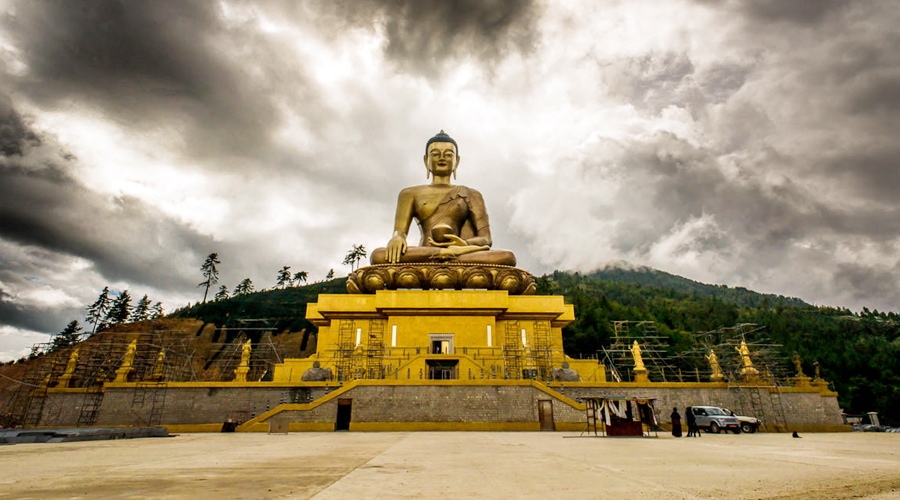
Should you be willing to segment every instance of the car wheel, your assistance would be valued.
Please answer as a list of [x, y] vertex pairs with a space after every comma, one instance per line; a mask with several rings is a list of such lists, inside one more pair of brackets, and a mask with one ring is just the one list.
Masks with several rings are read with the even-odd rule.
[[745, 433], [753, 433], [755, 432], [755, 428], [752, 424], [748, 423], [741, 423], [741, 430]]
[[720, 430], [719, 426], [716, 422], [712, 422], [709, 428], [709, 432], [715, 434], [719, 434]]

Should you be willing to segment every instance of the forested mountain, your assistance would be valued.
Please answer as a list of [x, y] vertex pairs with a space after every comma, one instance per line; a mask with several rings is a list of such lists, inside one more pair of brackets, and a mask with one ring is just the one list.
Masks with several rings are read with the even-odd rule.
[[[614, 341], [613, 321], [653, 321], [659, 336], [668, 339], [668, 349], [672, 355], [696, 349], [696, 334], [741, 324], [755, 324], [777, 345], [783, 359], [790, 359], [795, 351], [802, 360], [807, 376], [813, 373], [812, 363], [818, 361], [822, 378], [831, 382], [834, 389], [839, 392], [839, 402], [847, 412], [856, 413], [878, 410], [884, 423], [900, 425], [900, 315], [867, 310], [857, 313], [844, 309], [812, 306], [798, 299], [759, 294], [745, 289], [706, 285], [658, 271], [614, 269], [587, 274], [555, 272], [538, 278], [538, 294], [562, 294], [575, 307], [576, 321], [563, 329], [566, 354], [574, 356], [591, 356]], [[690, 363], [690, 358], [683, 358], [681, 363]]]
[[[900, 425], [900, 314], [866, 310], [856, 313], [846, 309], [813, 306], [795, 298], [761, 294], [742, 288], [703, 284], [663, 272], [645, 268], [625, 269], [616, 268], [585, 274], [556, 272], [538, 278], [538, 294], [562, 294], [575, 307], [576, 321], [564, 329], [565, 352], [574, 357], [595, 356], [614, 341], [613, 321], [652, 321], [666, 348], [684, 370], [706, 369], [705, 360], [679, 354], [697, 350], [697, 334], [742, 324], [755, 324], [778, 349], [782, 359], [789, 359], [797, 352], [807, 375], [813, 375], [813, 361], [819, 362], [821, 374], [840, 395], [840, 405], [852, 414], [878, 410], [884, 423]], [[344, 293], [344, 278], [305, 286], [258, 292], [192, 306], [175, 312], [175, 316], [194, 317], [219, 326], [228, 326], [239, 319], [268, 318], [279, 331], [316, 330], [304, 318], [307, 302], [315, 300], [318, 293]]]
[[717, 297], [740, 306], [754, 307], [767, 306], [772, 307], [779, 305], [800, 307], [811, 306], [800, 299], [770, 294], [762, 294], [751, 291], [743, 287], [730, 288], [725, 285], [708, 285], [647, 267], [619, 267], [611, 266], [601, 270], [595, 271], [584, 276], [589, 280], [602, 281], [615, 281], [624, 283], [656, 287], [662, 289], [668, 289], [702, 297]]

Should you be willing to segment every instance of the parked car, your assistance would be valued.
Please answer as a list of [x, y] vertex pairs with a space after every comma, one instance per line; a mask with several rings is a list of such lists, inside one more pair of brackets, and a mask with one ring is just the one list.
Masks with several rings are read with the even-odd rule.
[[690, 408], [694, 416], [697, 427], [705, 430], [709, 433], [718, 434], [723, 429], [727, 431], [731, 431], [735, 434], [740, 434], [741, 430], [740, 424], [737, 418], [725, 412], [722, 408], [713, 406], [694, 406]]
[[726, 408], [723, 408], [726, 414], [733, 416], [738, 419], [740, 426], [741, 430], [745, 433], [755, 433], [761, 425], [761, 422], [758, 418], [749, 416], [737, 415], [732, 411]]

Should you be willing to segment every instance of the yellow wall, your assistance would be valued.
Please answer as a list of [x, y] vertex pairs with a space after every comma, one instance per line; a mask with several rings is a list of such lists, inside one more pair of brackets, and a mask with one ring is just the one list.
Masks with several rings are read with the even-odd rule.
[[[595, 360], [571, 360], [563, 354], [562, 327], [574, 320], [574, 306], [565, 304], [562, 296], [510, 296], [506, 291], [458, 290], [382, 290], [374, 294], [320, 295], [317, 302], [308, 304], [307, 318], [319, 327], [317, 353], [306, 359], [287, 359], [275, 368], [274, 382], [299, 382], [303, 373], [317, 360], [323, 368], [331, 368], [336, 376], [338, 360], [349, 352], [339, 350], [342, 326], [349, 334], [350, 343], [356, 348], [353, 358], [354, 366], [367, 366], [366, 352], [372, 335], [380, 338], [384, 349], [385, 378], [397, 380], [419, 380], [428, 378], [427, 360], [454, 360], [458, 361], [457, 378], [462, 379], [505, 378], [505, 361], [503, 348], [509, 341], [520, 349], [521, 368], [534, 368], [536, 356], [549, 359], [552, 368], [559, 368], [564, 360], [586, 380], [605, 381], [603, 369]], [[452, 352], [437, 354], [431, 352], [432, 335], [452, 336]], [[536, 345], [536, 328], [547, 327], [548, 348], [537, 355], [532, 351]]]

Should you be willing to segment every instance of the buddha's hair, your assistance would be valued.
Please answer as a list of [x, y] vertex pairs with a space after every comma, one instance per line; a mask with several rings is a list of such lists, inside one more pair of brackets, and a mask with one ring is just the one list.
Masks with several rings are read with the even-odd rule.
[[459, 154], [459, 147], [454, 139], [445, 133], [443, 129], [440, 132], [431, 138], [427, 141], [425, 150], [426, 156], [428, 153], [428, 148], [432, 143], [439, 142], [446, 142], [451, 143], [455, 146], [457, 157]]

